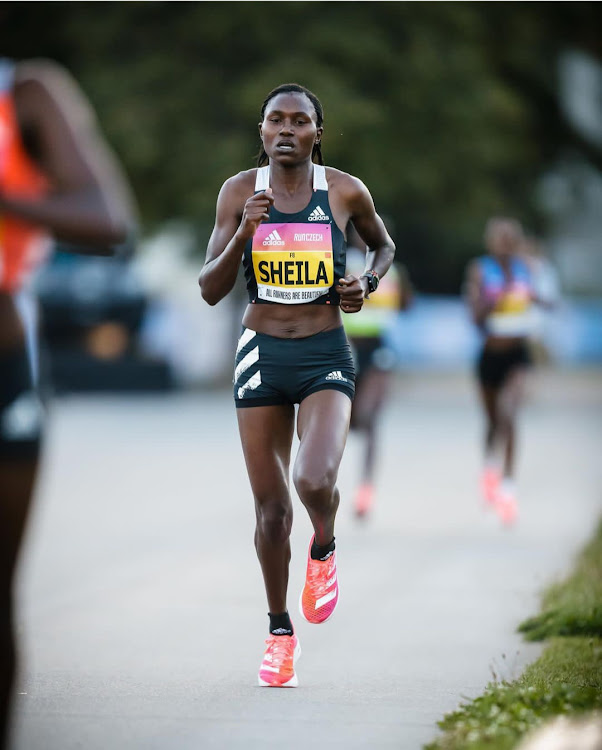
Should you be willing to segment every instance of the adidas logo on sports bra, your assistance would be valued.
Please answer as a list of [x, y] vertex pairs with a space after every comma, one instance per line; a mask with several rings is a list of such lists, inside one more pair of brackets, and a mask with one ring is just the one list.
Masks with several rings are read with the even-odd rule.
[[317, 206], [311, 213], [308, 217], [307, 221], [329, 221], [330, 217], [324, 213], [320, 206]]
[[[346, 378], [342, 375], [341, 371], [332, 371], [324, 378], [327, 380], [334, 380], [343, 382], [347, 382], [347, 378]], [[322, 559], [326, 559], [328, 558], [324, 558]]]
[[276, 230], [274, 230], [265, 239], [262, 244], [265, 246], [281, 246], [286, 245], [284, 241]]

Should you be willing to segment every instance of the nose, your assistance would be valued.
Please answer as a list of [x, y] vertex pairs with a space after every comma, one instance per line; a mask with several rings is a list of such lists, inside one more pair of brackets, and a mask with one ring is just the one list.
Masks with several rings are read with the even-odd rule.
[[283, 120], [281, 124], [280, 132], [283, 133], [292, 133], [293, 131], [293, 127], [291, 122], [286, 120]]

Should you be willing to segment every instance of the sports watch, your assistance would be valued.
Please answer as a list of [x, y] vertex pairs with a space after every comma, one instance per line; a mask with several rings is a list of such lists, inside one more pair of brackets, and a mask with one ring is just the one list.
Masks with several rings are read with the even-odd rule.
[[379, 283], [379, 276], [377, 272], [373, 270], [368, 270], [363, 273], [360, 278], [367, 277], [368, 294], [366, 294], [366, 299], [369, 299], [369, 294], [371, 294], [377, 290]]

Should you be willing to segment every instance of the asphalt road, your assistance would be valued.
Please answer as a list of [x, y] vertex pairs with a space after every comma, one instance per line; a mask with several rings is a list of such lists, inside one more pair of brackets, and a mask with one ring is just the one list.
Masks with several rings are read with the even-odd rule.
[[196, 750], [200, 748], [396, 748], [416, 750], [437, 734], [436, 721], [467, 696], [477, 695], [491, 678], [511, 679], [539, 653], [539, 646], [525, 645], [515, 631], [518, 621], [536, 611], [540, 588], [568, 569], [573, 555], [589, 536], [600, 512], [602, 396], [599, 373], [539, 374], [523, 418], [520, 461], [521, 517], [516, 529], [506, 530], [481, 506], [476, 492], [481, 424], [468, 376], [416, 375], [400, 377], [383, 423], [378, 505], [371, 520], [357, 524], [349, 506], [358, 466], [358, 444], [352, 436], [341, 470], [342, 501], [337, 530], [341, 600], [336, 616], [323, 626], [311, 626], [295, 616], [311, 528], [301, 504], [296, 500], [289, 604], [303, 648], [297, 690], [272, 690], [255, 687], [267, 624], [263, 586], [252, 542], [254, 518], [230, 395], [224, 392], [146, 397], [71, 397], [55, 402], [43, 473], [21, 568], [18, 621], [23, 657], [13, 750]]

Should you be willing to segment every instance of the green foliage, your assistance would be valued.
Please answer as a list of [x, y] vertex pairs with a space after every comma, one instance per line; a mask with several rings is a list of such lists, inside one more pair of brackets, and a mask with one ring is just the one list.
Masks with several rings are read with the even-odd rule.
[[261, 104], [267, 92], [280, 83], [293, 79], [316, 91], [325, 107], [324, 155], [327, 163], [359, 176], [369, 186], [380, 212], [389, 218], [401, 254], [418, 289], [457, 292], [466, 260], [479, 251], [484, 220], [492, 213], [516, 214], [532, 227], [540, 226], [534, 190], [539, 174], [570, 144], [570, 133], [555, 106], [557, 57], [567, 42], [587, 47], [599, 12], [592, 3], [452, 3], [404, 2], [314, 3], [219, 2], [39, 3], [33, 13], [26, 3], [4, 3], [0, 11], [2, 54], [17, 57], [48, 55], [64, 63], [72, 71], [93, 102], [106, 133], [130, 175], [147, 231], [168, 219], [182, 217], [194, 223], [204, 241], [213, 223], [215, 201], [220, 185], [230, 175], [252, 166], [259, 144], [257, 125]]
[[[511, 750], [522, 736], [548, 718], [561, 714], [573, 714], [602, 709], [602, 521], [595, 535], [578, 557], [574, 571], [565, 581], [549, 588], [543, 598], [543, 612], [522, 624], [519, 629], [531, 640], [538, 640], [552, 636], [570, 636], [553, 638], [538, 660], [528, 667], [518, 681], [490, 684], [483, 695], [462, 705], [458, 710], [447, 715], [438, 725], [445, 733], [424, 750], [483, 750]], [[584, 635], [596, 636], [587, 639]]]
[[602, 639], [602, 522], [595, 536], [580, 555], [573, 573], [566, 581], [551, 586], [544, 595], [542, 613], [521, 623], [518, 630], [524, 634], [527, 640], [541, 640], [555, 635], [568, 636], [584, 636], [591, 635]]
[[546, 719], [563, 714], [578, 714], [602, 708], [602, 642], [598, 640], [577, 639], [569, 641], [560, 639], [550, 645], [542, 657], [530, 667], [519, 681], [490, 684], [481, 696], [464, 704], [456, 711], [447, 715], [438, 725], [445, 733], [424, 749], [426, 750], [511, 750], [525, 734], [538, 726]]

